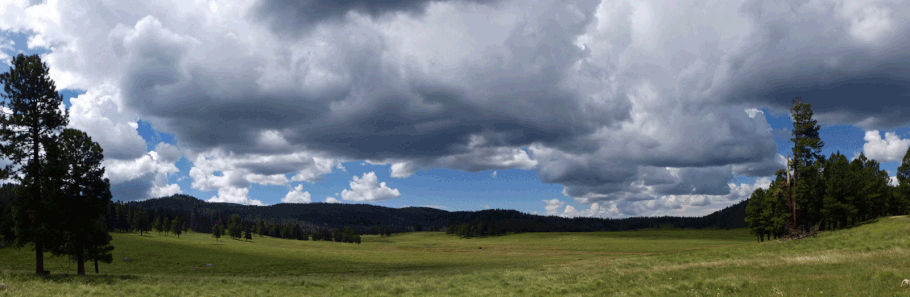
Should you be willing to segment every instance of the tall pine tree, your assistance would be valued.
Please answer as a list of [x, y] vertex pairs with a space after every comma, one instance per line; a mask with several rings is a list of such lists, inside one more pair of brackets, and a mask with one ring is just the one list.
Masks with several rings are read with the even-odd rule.
[[0, 84], [4, 85], [3, 103], [4, 109], [0, 118], [0, 153], [12, 163], [3, 169], [3, 175], [15, 177], [24, 188], [21, 194], [12, 204], [16, 245], [22, 246], [27, 243], [33, 243], [36, 254], [36, 273], [44, 275], [44, 251], [53, 247], [48, 245], [58, 237], [56, 226], [50, 225], [48, 218], [53, 217], [55, 208], [53, 200], [42, 187], [51, 177], [42, 169], [46, 164], [43, 147], [52, 142], [68, 122], [68, 112], [61, 108], [63, 99], [56, 89], [55, 83], [50, 79], [48, 67], [43, 63], [38, 55], [27, 56], [20, 54], [10, 61], [11, 67], [8, 72], [0, 74]]
[[792, 152], [793, 156], [792, 165], [793, 175], [792, 188], [797, 189], [790, 198], [794, 225], [806, 225], [810, 223], [807, 213], [811, 215], [811, 206], [821, 204], [814, 200], [823, 198], [815, 195], [816, 181], [812, 179], [804, 180], [802, 175], [809, 174], [817, 174], [810, 169], [818, 159], [823, 158], [821, 151], [824, 145], [819, 136], [820, 127], [813, 118], [813, 112], [810, 104], [801, 102], [801, 98], [794, 98], [791, 110], [791, 116], [793, 123], [792, 137], [790, 140], [793, 144]]
[[96, 234], [98, 222], [103, 217], [106, 207], [111, 201], [112, 197], [109, 180], [103, 177], [105, 170], [101, 163], [103, 159], [103, 151], [99, 144], [95, 142], [84, 132], [74, 129], [65, 129], [60, 136], [57, 144], [49, 146], [49, 156], [57, 156], [51, 160], [56, 163], [53, 168], [63, 170], [60, 174], [63, 188], [58, 203], [61, 212], [60, 229], [64, 231], [66, 240], [64, 249], [58, 252], [74, 256], [77, 262], [77, 275], [85, 275], [84, 263], [86, 259], [86, 251], [99, 246], [107, 246], [110, 238], [104, 234]]

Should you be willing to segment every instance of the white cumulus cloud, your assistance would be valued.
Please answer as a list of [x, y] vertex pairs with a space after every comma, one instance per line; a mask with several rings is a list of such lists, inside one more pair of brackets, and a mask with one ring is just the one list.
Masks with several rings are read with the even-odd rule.
[[281, 202], [286, 203], [307, 203], [311, 202], [311, 196], [309, 192], [303, 190], [303, 185], [299, 184], [286, 194], [281, 200]]
[[896, 161], [901, 161], [910, 147], [910, 139], [903, 139], [893, 132], [885, 132], [885, 137], [882, 139], [880, 132], [876, 130], [866, 131], [864, 137], [865, 143], [863, 146], [863, 152], [867, 158], [874, 159], [881, 163]]
[[350, 190], [344, 189], [341, 193], [342, 199], [350, 201], [378, 201], [391, 199], [399, 197], [400, 193], [398, 189], [393, 189], [388, 187], [385, 182], [378, 182], [378, 178], [373, 171], [364, 174], [360, 179], [355, 175], [350, 183]]
[[249, 193], [249, 188], [241, 188], [228, 186], [218, 188], [218, 195], [212, 197], [205, 201], [210, 202], [215, 202], [230, 203], [248, 205], [252, 205], [263, 206], [264, 204], [259, 200], [255, 199], [251, 199], [248, 197]]

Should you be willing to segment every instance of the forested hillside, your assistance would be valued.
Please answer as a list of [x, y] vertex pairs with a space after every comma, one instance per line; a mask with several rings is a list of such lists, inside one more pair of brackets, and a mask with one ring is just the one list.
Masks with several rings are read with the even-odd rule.
[[[389, 227], [398, 232], [408, 231], [441, 230], [450, 225], [469, 223], [478, 221], [497, 222], [504, 227], [508, 226], [512, 232], [599, 231], [615, 231], [657, 228], [715, 228], [726, 229], [747, 227], [745, 220], [745, 201], [703, 217], [641, 217], [618, 219], [584, 218], [568, 218], [528, 214], [513, 210], [496, 209], [476, 211], [458, 211], [452, 212], [431, 208], [420, 207], [394, 208], [363, 204], [336, 204], [320, 203], [298, 204], [280, 204], [268, 206], [254, 206], [225, 203], [209, 203], [190, 196], [177, 194], [173, 196], [126, 203], [125, 206], [153, 211], [160, 209], [197, 216], [202, 220], [222, 220], [235, 214], [239, 215], [244, 221], [255, 222], [262, 220], [268, 223], [275, 223], [299, 225], [305, 229], [339, 228], [351, 226], [366, 230], [372, 227]], [[202, 217], [215, 217], [215, 219], [206, 219]], [[210, 230], [199, 230], [205, 232]]]

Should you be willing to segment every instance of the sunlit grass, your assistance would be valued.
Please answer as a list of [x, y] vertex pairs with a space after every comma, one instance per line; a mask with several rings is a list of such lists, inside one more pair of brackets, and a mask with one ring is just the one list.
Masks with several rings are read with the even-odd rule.
[[114, 234], [114, 264], [100, 264], [102, 275], [94, 275], [92, 263], [87, 264], [88, 276], [74, 277], [75, 264], [64, 258], [48, 257], [46, 267], [53, 274], [47, 278], [34, 276], [34, 253], [29, 249], [0, 249], [0, 281], [9, 287], [0, 291], [0, 295], [23, 296], [85, 295], [152, 295], [159, 296], [209, 295], [218, 296], [256, 295], [425, 296], [434, 295], [509, 296], [589, 295], [636, 296], [910, 296], [910, 291], [900, 288], [900, 281], [910, 277], [910, 221], [905, 218], [890, 218], [851, 229], [824, 233], [814, 238], [799, 241], [758, 243], [744, 230], [657, 230], [626, 232], [575, 233], [530, 233], [487, 238], [463, 239], [435, 232], [401, 234], [390, 237], [365, 236], [362, 244], [282, 240], [257, 236], [250, 242], [228, 239], [216, 241], [207, 234], [188, 233], [179, 237], [160, 235]]

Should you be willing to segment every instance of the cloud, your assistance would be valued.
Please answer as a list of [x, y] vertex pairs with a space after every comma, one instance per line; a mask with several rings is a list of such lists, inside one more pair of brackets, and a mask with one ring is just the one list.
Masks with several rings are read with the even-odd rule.
[[495, 179], [496, 177], [497, 179], [497, 171], [494, 170], [492, 174], [491, 173], [491, 177]]
[[11, 53], [14, 52], [14, 48], [15, 42], [11, 40], [0, 40], [0, 63], [4, 64], [9, 65], [12, 57]]
[[168, 184], [168, 176], [180, 171], [175, 164], [180, 155], [176, 148], [166, 143], [159, 143], [154, 150], [140, 157], [133, 159], [121, 159], [107, 158], [101, 163], [105, 168], [105, 177], [110, 178], [112, 194], [117, 198], [125, 201], [161, 197], [183, 192], [177, 184]]
[[[544, 200], [546, 213], [550, 215], [557, 215], [567, 217], [601, 217], [618, 218], [634, 216], [655, 215], [688, 216], [701, 216], [747, 199], [758, 188], [767, 188], [771, 184], [771, 179], [767, 177], [758, 178], [751, 184], [744, 184], [728, 183], [728, 194], [721, 195], [689, 194], [653, 195], [658, 196], [654, 199], [632, 200], [594, 200], [587, 209], [578, 209], [558, 199]], [[562, 212], [558, 209], [565, 206]]]
[[863, 152], [867, 158], [874, 159], [882, 163], [886, 162], [901, 161], [910, 147], [910, 139], [901, 139], [895, 132], [885, 132], [885, 138], [881, 137], [880, 132], [876, 130], [866, 131], [864, 138], [866, 143], [863, 146]]
[[516, 148], [495, 147], [495, 148], [472, 149], [467, 153], [435, 158], [417, 158], [407, 161], [393, 163], [391, 167], [391, 176], [401, 178], [407, 177], [414, 174], [419, 170], [443, 167], [458, 170], [473, 172], [483, 171], [491, 169], [509, 169], [516, 168], [528, 170], [532, 169], [537, 165], [537, 161], [531, 159], [526, 151], [522, 149]]
[[398, 189], [392, 189], [387, 186], [385, 182], [379, 182], [374, 172], [363, 173], [363, 177], [359, 178], [355, 175], [350, 183], [350, 190], [346, 189], [342, 190], [341, 195], [342, 199], [350, 201], [379, 201], [391, 199], [399, 197], [400, 193]]
[[342, 202], [334, 197], [327, 197], [325, 201], [327, 203], [340, 203]]
[[[294, 37], [308, 33], [310, 29], [322, 22], [335, 21], [342, 21], [343, 17], [350, 12], [355, 12], [367, 15], [374, 18], [387, 14], [399, 12], [411, 14], [422, 14], [428, 4], [442, 1], [420, 0], [398, 1], [373, 1], [355, 0], [333, 1], [305, 1], [283, 0], [270, 1], [262, 0], [257, 2], [252, 11], [253, 16], [259, 21], [266, 23], [272, 31], [283, 36], [290, 36]], [[495, 2], [497, 1], [467, 0], [466, 2]]]
[[764, 112], [756, 108], [749, 108], [745, 109], [745, 110], [747, 114], [748, 114], [750, 118], [754, 118], [759, 114], [764, 114]]
[[[252, 184], [273, 185], [284, 185], [292, 181], [308, 181], [312, 182], [321, 180], [322, 176], [332, 172], [337, 161], [331, 159], [323, 158], [307, 152], [300, 152], [288, 154], [274, 154], [270, 155], [254, 154], [236, 154], [225, 152], [221, 150], [214, 150], [196, 154], [189, 176], [193, 178], [192, 187], [196, 189], [206, 191], [227, 188], [229, 193], [237, 193], [238, 189], [248, 189]], [[285, 174], [297, 173], [289, 180]], [[249, 201], [241, 199], [235, 201]]]
[[557, 212], [558, 208], [564, 205], [565, 205], [565, 203], [556, 198], [549, 200], [544, 200], [542, 201], [546, 204], [545, 208], [547, 216], [548, 215], [552, 215], [557, 214]]
[[[392, 165], [392, 176], [401, 177], [438, 167], [471, 172], [520, 168], [536, 171], [543, 182], [562, 185], [568, 196], [599, 204], [599, 210], [611, 209], [613, 201], [626, 210], [669, 195], [726, 195], [732, 175], [763, 176], [779, 164], [776, 146], [764, 113], [788, 111], [792, 97], [802, 96], [822, 124], [852, 124], [873, 131], [908, 125], [910, 76], [900, 65], [910, 58], [910, 8], [897, 1], [797, 1], [750, 0], [703, 3], [640, 1], [312, 1], [147, 1], [135, 3], [49, 0], [36, 6], [24, 1], [8, 2], [0, 12], [0, 30], [29, 33], [28, 47], [48, 49], [45, 59], [59, 88], [86, 90], [74, 122], [99, 140], [112, 163], [151, 168], [135, 131], [136, 120], [148, 121], [155, 130], [175, 135], [180, 151], [195, 165], [189, 174], [194, 189], [219, 191], [219, 197], [237, 197], [254, 182], [272, 185], [298, 181], [316, 182], [339, 166], [338, 160], [370, 160]], [[138, 185], [138, 174], [118, 169], [119, 189], [146, 193], [151, 185]], [[673, 169], [696, 177], [673, 177]]]
[[230, 186], [218, 188], [218, 195], [212, 197], [205, 201], [210, 202], [232, 203], [236, 204], [251, 205], [263, 206], [264, 204], [260, 200], [252, 199], [248, 197], [249, 192], [249, 188], [241, 188]]
[[[742, 47], [726, 56], [720, 69], [729, 78], [722, 94], [785, 110], [789, 108], [791, 98], [802, 96], [804, 102], [811, 103], [816, 117], [822, 125], [854, 124], [866, 130], [881, 129], [910, 124], [905, 115], [908, 107], [900, 105], [910, 94], [910, 75], [893, 66], [895, 61], [907, 60], [910, 54], [896, 49], [907, 47], [910, 41], [906, 34], [910, 28], [910, 9], [898, 2], [890, 1], [848, 1], [794, 2], [750, 1], [741, 6], [739, 14], [747, 19], [751, 27], [742, 37]], [[755, 84], [758, 80], [766, 83]]]
[[103, 147], [106, 158], [121, 159], [131, 159], [140, 157], [147, 153], [146, 142], [137, 132], [137, 115], [124, 110], [122, 100], [118, 93], [117, 88], [111, 85], [105, 84], [70, 100], [72, 105], [69, 109], [70, 126], [85, 132]]
[[733, 165], [733, 174], [737, 175], [759, 177], [772, 175], [778, 170], [786, 168], [786, 158], [782, 155], [778, 153], [772, 157], [757, 162], [738, 164]]
[[309, 192], [303, 191], [303, 185], [299, 184], [286, 194], [281, 200], [282, 203], [311, 203], [311, 196]]
[[159, 187], [155, 187], [151, 188], [149, 194], [148, 198], [162, 197], [173, 196], [171, 195], [183, 193], [179, 185], [175, 184], [169, 184]]

